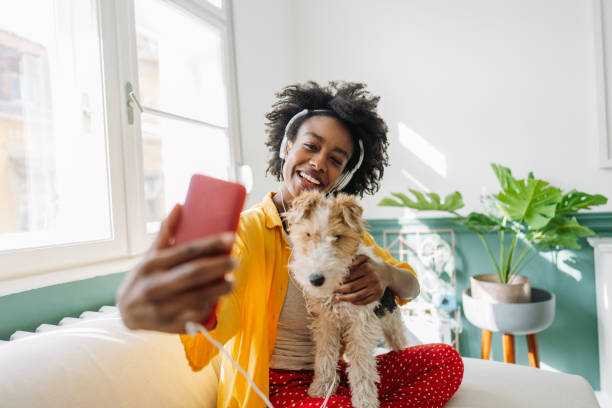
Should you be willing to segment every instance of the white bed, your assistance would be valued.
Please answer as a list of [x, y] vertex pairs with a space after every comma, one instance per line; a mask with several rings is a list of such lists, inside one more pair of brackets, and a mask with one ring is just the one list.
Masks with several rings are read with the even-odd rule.
[[583, 377], [572, 375], [551, 372], [525, 366], [468, 358], [464, 358], [465, 369], [464, 380], [459, 390], [446, 406], [450, 408], [485, 407], [505, 408], [520, 407], [558, 408], [563, 407], [599, 407], [594, 392], [589, 384]]
[[[193, 374], [184, 359], [182, 348], [177, 336], [142, 331], [132, 332], [124, 328], [115, 308], [105, 307], [102, 313], [87, 312], [82, 319], [67, 319], [59, 326], [43, 325], [36, 334], [20, 333], [17, 339], [0, 344], [0, 406], [5, 407], [202, 407], [214, 406], [215, 396], [214, 374], [212, 369]], [[587, 381], [578, 376], [549, 372], [537, 369], [464, 357], [465, 367], [464, 380], [458, 392], [446, 406], [450, 408], [469, 407], [505, 408], [526, 407], [550, 408], [567, 407], [599, 407], [595, 395]]]

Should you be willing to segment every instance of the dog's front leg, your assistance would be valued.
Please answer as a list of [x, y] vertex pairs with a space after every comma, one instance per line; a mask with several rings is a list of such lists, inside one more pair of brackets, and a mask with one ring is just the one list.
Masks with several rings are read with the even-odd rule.
[[374, 354], [374, 350], [380, 339], [380, 329], [377, 324], [375, 314], [367, 309], [365, 312], [357, 313], [355, 319], [351, 321], [345, 337], [346, 345], [346, 354], [349, 360], [349, 364], [347, 370], [352, 396], [351, 400], [354, 408], [379, 408], [377, 383], [381, 380], [377, 370], [376, 361]]
[[402, 319], [400, 310], [398, 308], [392, 312], [388, 312], [380, 319], [380, 323], [383, 330], [384, 336], [388, 346], [391, 350], [396, 351], [402, 350], [408, 346], [408, 341], [406, 335], [406, 328]]
[[327, 395], [333, 383], [332, 395], [338, 386], [339, 379], [337, 368], [341, 344], [340, 341], [340, 322], [336, 319], [326, 310], [322, 310], [315, 319], [311, 327], [314, 342], [316, 346], [315, 351], [315, 362], [313, 382], [309, 388], [308, 393], [309, 397], [323, 398]]

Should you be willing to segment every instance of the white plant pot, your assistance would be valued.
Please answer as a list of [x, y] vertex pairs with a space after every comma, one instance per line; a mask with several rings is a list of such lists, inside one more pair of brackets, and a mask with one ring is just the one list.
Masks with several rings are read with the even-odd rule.
[[531, 296], [531, 288], [529, 278], [521, 275], [514, 275], [511, 279], [509, 283], [505, 284], [499, 282], [499, 277], [495, 274], [483, 274], [470, 277], [471, 296], [476, 299], [482, 299], [492, 303], [525, 303], [530, 302]]

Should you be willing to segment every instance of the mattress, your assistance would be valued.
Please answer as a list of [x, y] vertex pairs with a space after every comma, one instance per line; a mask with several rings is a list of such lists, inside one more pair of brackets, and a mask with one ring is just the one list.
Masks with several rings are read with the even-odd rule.
[[595, 394], [589, 383], [581, 376], [552, 372], [525, 366], [464, 357], [465, 372], [461, 387], [445, 407], [450, 408], [478, 408], [482, 407], [509, 408], [523, 407], [552, 408], [570, 407], [575, 408], [599, 408]]

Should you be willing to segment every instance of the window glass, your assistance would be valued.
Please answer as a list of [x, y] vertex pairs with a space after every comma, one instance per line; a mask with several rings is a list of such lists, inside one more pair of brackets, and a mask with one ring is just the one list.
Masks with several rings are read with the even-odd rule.
[[100, 42], [95, 2], [79, 0], [21, 0], [1, 9], [0, 18], [0, 251], [78, 242], [108, 239], [112, 237], [102, 75], [100, 55]]
[[154, 232], [159, 224], [175, 203], [183, 202], [191, 175], [197, 173], [227, 179], [231, 158], [226, 128], [228, 123], [227, 104], [227, 91], [223, 76], [222, 50], [222, 37], [219, 29], [179, 8], [163, 1], [155, 0], [136, 0], [135, 5], [140, 102], [145, 107], [186, 118], [169, 118], [150, 111], [141, 116], [147, 231]]
[[221, 33], [219, 29], [196, 17], [174, 6], [158, 0], [136, 0], [135, 5], [140, 99], [142, 105], [167, 112], [200, 120], [220, 126], [227, 126], [227, 118], [226, 87], [223, 76]]
[[143, 152], [147, 230], [153, 233], [157, 228], [160, 220], [165, 217], [174, 204], [183, 202], [186, 194], [191, 175], [195, 173], [204, 174], [227, 180], [230, 160], [229, 142], [226, 133], [222, 130], [183, 121], [168, 119], [143, 113], [142, 118]]

